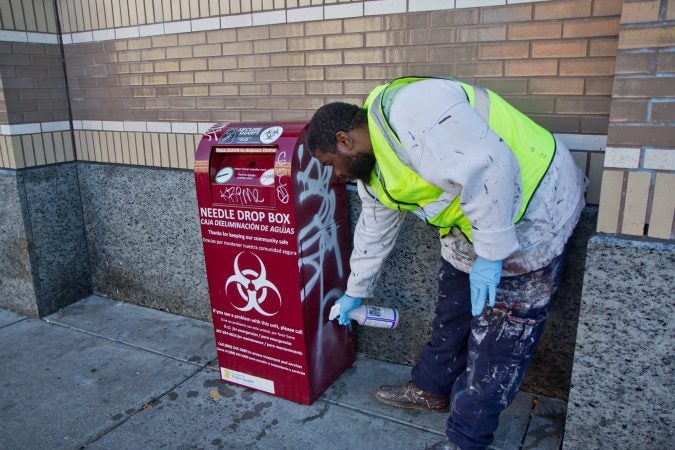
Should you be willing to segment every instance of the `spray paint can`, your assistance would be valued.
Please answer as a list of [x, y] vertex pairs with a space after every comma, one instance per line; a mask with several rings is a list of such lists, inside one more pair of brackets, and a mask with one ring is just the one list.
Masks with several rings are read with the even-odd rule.
[[362, 305], [349, 312], [349, 317], [361, 325], [380, 328], [386, 328], [391, 329], [395, 328], [398, 324], [400, 316], [395, 308], [384, 307], [369, 305]]

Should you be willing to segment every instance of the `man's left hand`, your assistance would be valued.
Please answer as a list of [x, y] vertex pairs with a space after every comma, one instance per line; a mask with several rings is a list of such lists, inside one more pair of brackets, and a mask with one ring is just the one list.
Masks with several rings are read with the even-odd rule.
[[487, 298], [490, 307], [494, 307], [496, 296], [496, 289], [500, 281], [502, 270], [502, 260], [495, 261], [489, 260], [478, 256], [473, 266], [469, 275], [471, 296], [472, 315], [477, 316], [481, 314]]

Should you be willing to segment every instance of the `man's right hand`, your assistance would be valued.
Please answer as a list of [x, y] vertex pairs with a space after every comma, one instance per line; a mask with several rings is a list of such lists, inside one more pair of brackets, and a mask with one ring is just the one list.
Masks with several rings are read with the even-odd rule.
[[356, 298], [345, 294], [337, 300], [335, 304], [340, 306], [340, 313], [338, 319], [338, 323], [341, 325], [345, 325], [349, 326], [351, 324], [351, 320], [349, 317], [349, 312], [354, 309], [359, 307], [362, 302], [362, 298]]

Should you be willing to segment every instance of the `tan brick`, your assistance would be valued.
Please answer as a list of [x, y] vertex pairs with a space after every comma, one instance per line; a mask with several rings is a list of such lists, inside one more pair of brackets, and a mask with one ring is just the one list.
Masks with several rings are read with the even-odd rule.
[[170, 61], [161, 61], [153, 63], [153, 68], [155, 72], [174, 72], [180, 70], [179, 62], [175, 60]]
[[309, 36], [320, 35], [326, 35], [331, 34], [342, 33], [342, 20], [322, 20], [324, 21], [308, 22], [304, 22], [305, 30], [305, 35]]
[[239, 87], [239, 91], [240, 95], [245, 96], [253, 96], [270, 95], [270, 87], [269, 83], [259, 83], [255, 84], [241, 84]]
[[454, 28], [438, 28], [434, 29], [426, 29], [410, 30], [410, 44], [413, 45], [446, 44], [450, 44], [456, 41]]
[[344, 56], [344, 64], [367, 64], [382, 63], [384, 60], [383, 54], [383, 50], [379, 49], [366, 49], [364, 50], [346, 50], [343, 52]]
[[614, 58], [588, 58], [586, 59], [566, 59], [560, 61], [560, 70], [559, 74], [562, 76], [572, 76], [576, 75], [589, 76], [602, 76], [613, 75], [614, 71]]
[[277, 83], [273, 83], [271, 86], [271, 95], [283, 95], [288, 96], [301, 95], [305, 95], [305, 84], [302, 82], [281, 82]]
[[286, 67], [295, 66], [301, 66], [305, 65], [305, 53], [300, 52], [292, 53], [287, 52], [279, 54], [270, 54], [270, 67], [278, 67], [282, 66]]
[[120, 85], [125, 86], [138, 86], [142, 85], [143, 81], [142, 80], [142, 75], [136, 74], [131, 74], [127, 75], [120, 75]]
[[167, 84], [167, 75], [163, 74], [156, 74], [152, 75], [143, 75], [143, 84], [146, 85], [162, 85]]
[[340, 82], [328, 82], [309, 81], [307, 84], [307, 94], [311, 95], [320, 94], [318, 95], [343, 94], [342, 83]]
[[648, 28], [624, 29], [619, 36], [619, 49], [643, 48], [654, 47], [669, 47], [673, 46], [673, 36], [675, 36], [675, 26], [665, 26], [658, 28]]
[[206, 31], [206, 43], [226, 43], [235, 42], [237, 37], [236, 30], [232, 29], [220, 29], [222, 30]]
[[301, 38], [289, 38], [287, 41], [288, 51], [313, 50], [320, 50], [324, 48], [323, 37], [305, 37]]
[[152, 62], [141, 62], [139, 63], [130, 63], [129, 67], [130, 73], [150, 73], [154, 70]]
[[178, 45], [178, 39], [177, 35], [164, 35], [160, 36], [153, 36], [151, 40], [152, 47], [173, 47]]
[[290, 23], [288, 24], [280, 24], [270, 25], [269, 29], [270, 33], [270, 38], [283, 38], [303, 36], [304, 34], [304, 27], [303, 23]]
[[478, 85], [491, 90], [503, 96], [506, 95], [524, 95], [528, 94], [528, 81], [524, 79], [512, 79], [501, 78], [497, 79], [481, 79], [477, 80]]
[[208, 58], [208, 67], [210, 70], [219, 69], [232, 69], [237, 68], [237, 56], [224, 56], [226, 57]]
[[326, 67], [325, 71], [327, 80], [344, 80], [363, 79], [363, 67], [357, 66], [338, 66], [334, 67]]
[[648, 0], [650, 1], [624, 2], [621, 15], [621, 23], [624, 24], [649, 22], [658, 21], [661, 0]]
[[198, 72], [194, 74], [195, 78], [194, 82], [198, 84], [218, 83], [222, 83], [223, 79], [223, 72], [215, 70], [208, 70], [210, 71]]
[[178, 73], [169, 73], [167, 80], [169, 84], [190, 84], [194, 83], [194, 74], [191, 72], [182, 72]]
[[132, 88], [132, 97], [144, 97], [153, 98], [157, 95], [156, 93], [156, 89], [153, 87], [134, 87], [136, 88]]
[[[426, 47], [409, 47], [407, 48], [389, 48], [385, 49], [384, 62], [389, 63], [420, 62], [426, 62], [430, 59]], [[442, 52], [445, 58], [450, 58], [449, 54], [460, 55], [463, 49], [456, 48], [451, 50], [446, 49], [446, 51]], [[475, 59], [475, 57], [461, 58], [463, 57], [458, 57], [452, 60], [458, 60]]]
[[407, 45], [409, 41], [407, 32], [403, 31], [385, 31], [381, 32], [370, 32], [365, 35], [366, 38], [365, 47], [377, 47], [400, 46]]
[[230, 70], [225, 72], [224, 73], [224, 81], [230, 83], [246, 82], [250, 82], [254, 80], [254, 74], [253, 70]]
[[167, 48], [166, 51], [167, 59], [178, 58], [187, 58], [192, 57], [192, 47], [188, 46], [183, 46], [185, 47], [181, 47]]
[[325, 103], [322, 97], [312, 97], [304, 96], [302, 97], [294, 97], [290, 98], [289, 104], [289, 108], [294, 109], [302, 109], [315, 110], [319, 108], [325, 104]]
[[241, 111], [241, 121], [269, 121], [273, 120], [272, 111], [266, 110], [252, 110], [248, 111]]
[[233, 84], [219, 84], [217, 85], [213, 85], [209, 86], [209, 96], [234, 96], [238, 95], [238, 86]]
[[222, 44], [222, 55], [232, 55], [249, 54], [253, 52], [253, 43], [250, 41], [243, 41], [245, 42], [240, 42], [226, 43]]
[[196, 57], [201, 57], [220, 56], [222, 48], [221, 44], [206, 44], [204, 45], [197, 45], [193, 46], [193, 55]]
[[269, 26], [257, 26], [255, 27], [245, 27], [237, 29], [237, 41], [258, 40], [269, 39]]
[[512, 5], [496, 7], [486, 7], [480, 9], [480, 22], [485, 24], [494, 23], [503, 23], [527, 21], [532, 20], [532, 4], [528, 4]]
[[127, 43], [127, 47], [129, 50], [136, 49], [148, 49], [152, 47], [152, 41], [150, 37], [145, 38], [135, 39], [130, 39]]
[[324, 80], [324, 74], [323, 67], [304, 67], [294, 68], [290, 67], [289, 70], [289, 80], [301, 81], [308, 80]]
[[341, 34], [343, 35], [329, 36], [325, 36], [325, 48], [328, 49], [359, 48], [364, 47], [364, 36], [361, 34]]
[[267, 53], [284, 52], [287, 50], [286, 45], [286, 39], [269, 39], [271, 40], [257, 41], [253, 41], [254, 47], [254, 53]]
[[184, 60], [180, 61], [180, 65], [181, 71], [192, 71], [207, 70], [207, 59], [205, 58], [198, 59], [194, 58], [195, 59]]
[[353, 33], [366, 32], [379, 31], [383, 30], [383, 18], [380, 16], [371, 16], [369, 17], [349, 18], [343, 20], [343, 27], [344, 33]]
[[624, 175], [624, 171], [616, 170], [605, 170], [602, 176], [602, 181], [600, 197], [600, 205], [597, 224], [597, 231], [607, 233], [616, 233], [618, 230], [618, 225], [623, 189]]
[[500, 59], [527, 58], [529, 55], [529, 48], [530, 44], [526, 42], [505, 42], [507, 43], [487, 44], [481, 44], [478, 49], [479, 59]]
[[198, 85], [194, 85], [192, 86], [186, 86], [181, 88], [181, 95], [186, 96], [208, 96], [208, 86]]
[[504, 72], [505, 76], [536, 76], [557, 75], [558, 63], [559, 62], [550, 60], [528, 60], [524, 61], [506, 61], [504, 64]]
[[140, 61], [140, 51], [136, 50], [132, 50], [134, 51], [124, 51], [118, 52], [117, 57], [118, 62]]
[[595, 0], [593, 7], [593, 16], [620, 16], [622, 8], [622, 0]]
[[452, 25], [469, 24], [477, 23], [477, 11], [470, 11], [474, 14], [462, 14], [456, 10], [451, 12], [456, 14], [444, 15], [442, 19], [443, 11], [436, 11], [433, 16], [427, 12], [414, 13], [390, 15], [384, 16], [383, 27], [384, 30], [400, 29], [407, 29], [428, 28], [432, 18], [437, 20], [433, 23], [433, 27], [443, 27]]
[[225, 99], [216, 97], [207, 97], [203, 98], [196, 98], [196, 107], [199, 109], [205, 108], [206, 109], [214, 108], [223, 109], [225, 106]]
[[648, 104], [646, 100], [626, 100], [614, 99], [611, 104], [610, 117], [611, 122], [642, 122], [646, 121]]
[[644, 232], [644, 227], [646, 220], [646, 215], [652, 174], [648, 173], [632, 171], [628, 173], [628, 179], [626, 187], [622, 226], [621, 231], [624, 234], [642, 236]]
[[341, 51], [323, 51], [319, 52], [308, 52], [306, 55], [306, 62], [308, 66], [319, 65], [332, 65], [339, 64], [343, 63]]
[[206, 44], [206, 34], [203, 32], [195, 32], [193, 33], [182, 33], [178, 35], [178, 46], [193, 45]]
[[237, 59], [239, 68], [263, 68], [269, 66], [269, 55], [265, 54], [266, 55], [241, 55], [236, 57]]
[[288, 72], [286, 68], [275, 68], [273, 69], [260, 69], [255, 71], [256, 81], [262, 82], [263, 81], [288, 81]]
[[602, 19], [591, 19], [573, 20], [565, 21], [563, 29], [563, 37], [566, 38], [593, 37], [600, 36], [617, 36], [619, 33], [619, 22], [617, 18], [604, 18]]
[[675, 209], [675, 196], [672, 195], [675, 190], [675, 174], [671, 173], [657, 173], [655, 179], [648, 233], [648, 237], [673, 240], [673, 220]]
[[532, 58], [558, 58], [581, 57], [586, 56], [587, 48], [588, 44], [586, 40], [557, 40], [553, 41], [548, 41], [532, 42]]
[[668, 0], [666, 6], [666, 15], [665, 19], [668, 20], [675, 20], [675, 0]]
[[372, 81], [346, 81], [344, 84], [344, 93], [347, 95], [359, 95], [364, 97], [368, 95], [379, 83]]
[[584, 92], [584, 78], [565, 78], [557, 77], [555, 78], [533, 78], [530, 82], [530, 92], [535, 95], [539, 94], [552, 95], [582, 95]]
[[288, 98], [282, 97], [263, 97], [256, 99], [256, 108], [262, 109], [283, 110], [287, 110], [289, 106], [289, 102]]

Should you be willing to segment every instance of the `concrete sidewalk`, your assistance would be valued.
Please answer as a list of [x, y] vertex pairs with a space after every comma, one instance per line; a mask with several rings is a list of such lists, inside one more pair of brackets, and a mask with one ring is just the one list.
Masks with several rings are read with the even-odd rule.
[[[265, 394], [219, 381], [212, 327], [209, 323], [92, 296], [42, 320], [33, 319], [0, 309], [0, 449], [153, 449], [158, 448], [259, 449], [422, 449], [444, 438], [446, 414], [428, 413], [398, 409], [382, 405], [373, 398], [376, 386], [406, 381], [410, 367], [361, 358], [331, 386], [325, 394], [311, 406], [300, 405]], [[503, 414], [492, 449], [559, 449], [564, 426], [565, 402], [521, 392], [513, 403]]]

